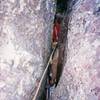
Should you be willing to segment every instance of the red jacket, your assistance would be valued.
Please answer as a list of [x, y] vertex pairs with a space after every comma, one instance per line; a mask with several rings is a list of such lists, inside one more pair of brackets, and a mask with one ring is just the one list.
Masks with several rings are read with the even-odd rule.
[[53, 28], [53, 42], [57, 42], [58, 40], [58, 36], [61, 29], [60, 28], [60, 24], [59, 23], [55, 23], [54, 27]]

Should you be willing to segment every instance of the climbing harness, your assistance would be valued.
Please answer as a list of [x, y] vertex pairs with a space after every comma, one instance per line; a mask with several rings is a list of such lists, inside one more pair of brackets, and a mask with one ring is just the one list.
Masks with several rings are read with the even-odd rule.
[[53, 49], [50, 56], [49, 60], [45, 69], [41, 79], [37, 88], [35, 95], [32, 100], [38, 100], [39, 93], [40, 91], [45, 78], [47, 75], [46, 82], [46, 100], [50, 100], [51, 92], [50, 94], [51, 87], [49, 83], [50, 77], [50, 67], [52, 59], [57, 48], [58, 43], [57, 45], [56, 43], [56, 45]]

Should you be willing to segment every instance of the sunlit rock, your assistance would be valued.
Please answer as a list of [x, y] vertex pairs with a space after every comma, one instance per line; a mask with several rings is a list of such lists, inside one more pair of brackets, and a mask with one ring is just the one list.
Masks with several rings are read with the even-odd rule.
[[51, 31], [55, 9], [55, 4], [53, 0], [0, 0], [0, 100], [30, 100], [32, 95], [33, 96], [38, 85], [38, 83], [42, 75], [48, 57], [50, 52], [51, 40]]
[[[65, 61], [64, 66], [63, 73], [61, 77], [60, 81], [55, 91], [54, 92], [52, 100], [100, 100], [100, 0], [72, 0], [71, 3], [68, 4], [71, 5], [71, 6], [69, 14], [67, 14], [67, 16], [69, 15], [68, 19], [69, 17], [68, 31], [68, 35], [66, 35], [68, 39], [67, 43], [66, 44], [66, 49], [65, 53], [67, 57], [65, 57]], [[65, 18], [64, 23], [66, 20], [66, 18]]]

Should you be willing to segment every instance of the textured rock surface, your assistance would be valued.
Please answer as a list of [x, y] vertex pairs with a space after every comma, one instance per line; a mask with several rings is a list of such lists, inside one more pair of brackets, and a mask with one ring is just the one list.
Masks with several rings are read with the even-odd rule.
[[54, 94], [52, 100], [100, 100], [100, 0], [72, 0], [71, 5], [74, 5], [72, 6], [72, 10], [70, 13], [68, 29], [68, 34], [67, 39], [68, 37], [68, 42], [66, 45], [66, 49], [67, 59], [65, 59], [65, 63], [63, 73], [62, 75], [58, 86], [54, 92]]
[[0, 0], [0, 100], [30, 100], [32, 92], [34, 95], [37, 86], [38, 84], [37, 83], [40, 79], [43, 71], [45, 63], [46, 63], [47, 55], [49, 55], [50, 49], [49, 50], [50, 44], [51, 36], [50, 36], [53, 19], [54, 13], [54, 8], [55, 8], [53, 0]]

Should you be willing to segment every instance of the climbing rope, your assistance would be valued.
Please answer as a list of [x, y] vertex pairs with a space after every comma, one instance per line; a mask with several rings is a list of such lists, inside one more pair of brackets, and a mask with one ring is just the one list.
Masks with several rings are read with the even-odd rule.
[[37, 97], [38, 99], [40, 89], [41, 89], [42, 84], [44, 81], [46, 75], [48, 75], [47, 78], [47, 84], [46, 89], [47, 87], [47, 94], [46, 92], [47, 95], [46, 100], [51, 100], [49, 99], [50, 97], [50, 90], [49, 77], [48, 73], [49, 67], [51, 63], [53, 57], [57, 47], [57, 43], [56, 45], [53, 49], [50, 56], [49, 60], [45, 69], [41, 79], [37, 88], [35, 95], [32, 100], [38, 100]]

